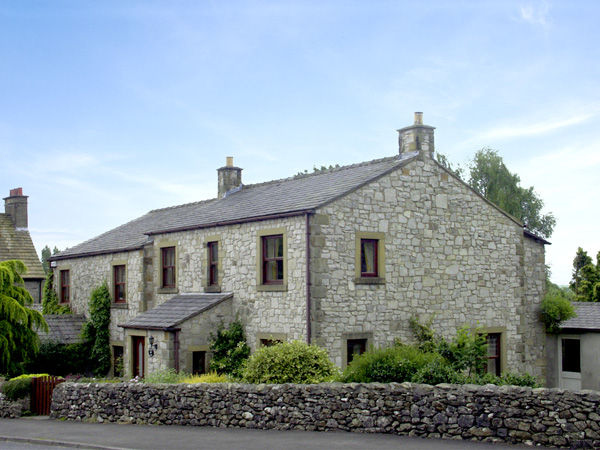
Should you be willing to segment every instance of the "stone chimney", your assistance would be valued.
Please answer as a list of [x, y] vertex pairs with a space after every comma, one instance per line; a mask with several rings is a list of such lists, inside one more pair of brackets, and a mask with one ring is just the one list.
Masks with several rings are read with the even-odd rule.
[[5, 204], [5, 213], [10, 215], [17, 229], [28, 229], [28, 196], [24, 196], [22, 188], [10, 189], [9, 197], [4, 198]]
[[242, 186], [242, 182], [241, 175], [242, 169], [233, 165], [233, 157], [227, 157], [225, 166], [218, 169], [218, 198], [224, 198], [229, 191]]
[[418, 151], [420, 159], [429, 158], [433, 158], [434, 152], [434, 132], [435, 128], [427, 125], [423, 124], [423, 112], [414, 112], [414, 125], [399, 129], [399, 153], [401, 154]]

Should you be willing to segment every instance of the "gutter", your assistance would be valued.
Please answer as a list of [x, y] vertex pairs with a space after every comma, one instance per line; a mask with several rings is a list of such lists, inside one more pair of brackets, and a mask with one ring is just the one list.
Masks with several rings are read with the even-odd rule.
[[310, 226], [310, 213], [307, 212], [305, 217], [306, 217], [305, 223], [306, 237], [305, 235], [306, 247], [305, 257], [306, 259], [306, 334], [307, 344], [311, 344], [312, 337], [311, 316], [311, 270], [310, 263], [311, 255], [310, 248], [311, 250], [310, 241], [311, 237]]

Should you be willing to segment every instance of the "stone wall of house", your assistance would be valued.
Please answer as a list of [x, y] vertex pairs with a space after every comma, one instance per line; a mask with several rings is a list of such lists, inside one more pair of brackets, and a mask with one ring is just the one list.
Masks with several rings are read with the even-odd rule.
[[[305, 245], [305, 218], [301, 216], [196, 230], [154, 236], [155, 262], [160, 260], [159, 251], [162, 246], [175, 245], [177, 249], [177, 289], [166, 292], [157, 291], [155, 304], [160, 305], [177, 293], [197, 293], [207, 291], [208, 268], [207, 242], [219, 241], [219, 275], [220, 285], [217, 290], [223, 293], [234, 292], [232, 311], [233, 317], [237, 312], [244, 324], [249, 344], [254, 351], [261, 336], [284, 336], [286, 340], [305, 339], [306, 326]], [[270, 234], [269, 229], [274, 234], [283, 233], [287, 242], [285, 264], [286, 282], [281, 290], [262, 290], [258, 272], [259, 234], [264, 233]], [[190, 329], [198, 329], [206, 314], [202, 314], [189, 325]], [[199, 336], [188, 343], [198, 346], [204, 337]], [[159, 285], [159, 273], [155, 270], [153, 284]]]
[[[537, 250], [528, 245], [526, 264], [536, 264], [526, 274], [537, 276], [534, 289], [524, 296], [523, 228], [429, 158], [411, 163], [318, 210], [311, 227], [314, 248], [311, 260], [314, 333], [318, 343], [326, 347], [337, 366], [345, 362], [345, 339], [364, 337], [377, 346], [391, 344], [396, 337], [407, 343], [414, 339], [408, 325], [411, 316], [418, 316], [423, 322], [433, 316], [433, 326], [438, 333], [450, 338], [462, 325], [479, 326], [501, 333], [505, 341], [503, 370], [514, 371], [528, 370], [537, 376], [542, 376], [541, 349], [536, 346], [543, 338], [543, 326], [532, 318], [539, 302], [539, 270], [543, 270], [543, 249]], [[385, 242], [385, 283], [361, 284], [356, 279], [356, 252], [360, 252], [355, 236], [359, 233], [378, 233]], [[535, 364], [522, 364], [527, 359], [534, 360]]]
[[598, 448], [600, 444], [600, 393], [592, 391], [573, 392], [554, 389], [535, 389], [510, 386], [478, 386], [391, 384], [252, 385], [224, 384], [169, 385], [61, 383], [54, 391], [50, 418], [82, 421], [121, 422], [144, 424], [240, 427], [260, 429], [339, 431], [398, 434], [434, 438], [476, 440], [491, 442], [523, 443], [575, 448]]
[[122, 341], [124, 337], [123, 329], [118, 325], [126, 322], [140, 313], [140, 301], [142, 297], [142, 251], [133, 251], [131, 252], [121, 252], [112, 254], [62, 260], [57, 260], [57, 266], [54, 270], [55, 287], [59, 293], [60, 271], [66, 269], [70, 270], [70, 306], [74, 313], [89, 316], [89, 301], [93, 290], [106, 281], [112, 294], [113, 263], [125, 264], [127, 280], [126, 291], [126, 304], [112, 304], [110, 330], [112, 341]]

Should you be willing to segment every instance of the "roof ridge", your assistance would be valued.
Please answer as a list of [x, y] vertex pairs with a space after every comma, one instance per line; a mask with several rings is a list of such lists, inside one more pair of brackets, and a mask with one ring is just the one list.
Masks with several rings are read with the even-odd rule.
[[396, 159], [398, 160], [398, 156], [396, 154], [395, 156], [379, 158], [374, 160], [357, 163], [323, 169], [319, 169], [310, 173], [299, 173], [299, 174], [284, 178], [246, 185], [244, 185], [245, 188], [256, 187], [280, 183], [297, 179], [309, 178], [350, 169], [379, 163]]
[[178, 208], [202, 204], [218, 200], [218, 198], [212, 198], [208, 199], [177, 205], [161, 208], [154, 209], [149, 211], [147, 214], [148, 214], [161, 211], [169, 210]]

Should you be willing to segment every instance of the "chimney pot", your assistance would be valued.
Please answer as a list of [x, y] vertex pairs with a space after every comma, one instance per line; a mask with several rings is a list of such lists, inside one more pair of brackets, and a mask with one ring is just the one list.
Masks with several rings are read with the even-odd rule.
[[414, 115], [414, 125], [423, 125], [423, 112], [415, 112]]
[[18, 187], [20, 188], [11, 189], [10, 192], [10, 197], [17, 196], [23, 196], [23, 192], [22, 188]]
[[226, 167], [233, 167], [233, 157], [226, 157]]

